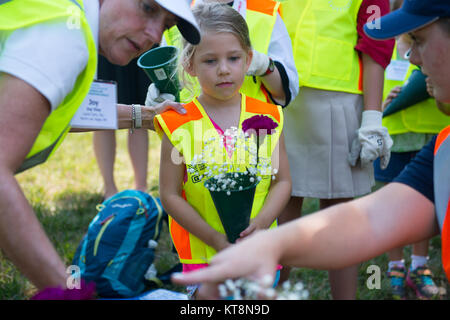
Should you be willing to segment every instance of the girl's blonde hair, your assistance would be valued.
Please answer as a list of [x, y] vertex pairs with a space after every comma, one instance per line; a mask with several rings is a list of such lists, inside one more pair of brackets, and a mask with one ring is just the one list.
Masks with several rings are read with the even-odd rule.
[[[230, 33], [236, 36], [245, 52], [249, 52], [252, 48], [247, 24], [245, 20], [237, 11], [227, 4], [212, 2], [200, 3], [195, 5], [192, 10], [202, 34], [209, 32], [218, 33]], [[191, 44], [184, 39], [183, 40], [183, 49], [180, 55], [179, 61], [180, 65], [182, 86], [188, 89], [192, 89], [192, 83], [188, 80], [184, 69], [189, 67], [195, 52], [196, 46]]]

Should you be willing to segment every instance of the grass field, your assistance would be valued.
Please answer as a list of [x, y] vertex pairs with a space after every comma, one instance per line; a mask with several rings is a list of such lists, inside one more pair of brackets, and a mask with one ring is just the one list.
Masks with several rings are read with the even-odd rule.
[[[92, 143], [92, 133], [75, 133], [69, 135], [55, 154], [48, 162], [27, 172], [16, 176], [27, 198], [32, 205], [44, 228], [66, 265], [70, 265], [76, 249], [91, 220], [96, 214], [96, 204], [102, 200], [102, 181], [93, 152]], [[388, 290], [388, 280], [385, 274], [387, 263], [386, 254], [364, 263], [360, 266], [358, 295], [358, 299], [391, 299]], [[28, 281], [0, 251], [0, 299], [16, 300], [30, 298], [36, 290]], [[331, 299], [328, 277], [326, 271], [297, 268], [291, 272], [291, 281], [301, 280], [309, 290], [311, 299]], [[126, 146], [127, 131], [116, 132], [118, 147], [115, 168], [116, 185], [121, 189], [133, 188], [133, 175]], [[448, 299], [449, 286], [442, 269], [440, 257], [440, 237], [434, 237], [430, 243], [430, 266], [435, 276], [435, 281], [441, 288], [441, 299]], [[148, 192], [158, 197], [159, 141], [156, 135], [153, 131], [150, 136]], [[172, 252], [170, 238], [165, 226], [157, 251], [156, 264], [158, 271], [163, 272], [177, 262], [177, 256]], [[377, 265], [381, 271], [381, 289], [369, 289], [366, 283], [371, 274], [366, 271], [370, 265]], [[319, 202], [315, 199], [305, 199], [303, 214], [309, 214], [317, 210]], [[405, 248], [405, 261], [409, 264], [410, 248]], [[170, 286], [169, 289], [183, 291], [182, 287]], [[408, 298], [415, 299], [411, 292]]]

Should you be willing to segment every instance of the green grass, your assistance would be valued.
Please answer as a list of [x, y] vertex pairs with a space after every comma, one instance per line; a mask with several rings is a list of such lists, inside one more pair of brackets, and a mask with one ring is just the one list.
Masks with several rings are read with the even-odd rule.
[[[33, 207], [47, 234], [66, 265], [70, 265], [76, 249], [91, 220], [96, 214], [96, 204], [102, 200], [102, 181], [93, 152], [92, 141], [92, 133], [78, 133], [69, 135], [53, 157], [47, 163], [16, 176], [27, 198]], [[385, 275], [387, 263], [386, 254], [360, 265], [358, 295], [358, 299], [390, 299], [388, 291], [388, 281]], [[8, 299], [12, 300], [27, 299], [32, 296], [36, 289], [14, 266], [0, 250], [0, 299]], [[311, 299], [331, 299], [327, 271], [296, 268], [291, 271], [291, 281], [301, 280], [309, 290]], [[121, 131], [116, 134], [117, 138], [117, 154], [115, 166], [116, 183], [121, 190], [134, 187], [134, 179], [127, 149], [127, 131]], [[177, 262], [177, 257], [172, 251], [171, 241], [165, 224], [156, 254], [156, 268], [163, 273]], [[149, 193], [158, 197], [159, 140], [155, 133], [150, 133], [149, 169], [148, 173]], [[435, 281], [445, 292], [441, 298], [448, 299], [449, 286], [441, 266], [440, 255], [440, 237], [435, 237], [430, 244], [430, 265], [435, 277]], [[378, 265], [381, 270], [381, 289], [367, 289], [366, 282], [369, 276], [366, 272], [368, 265]], [[304, 215], [312, 213], [318, 209], [318, 199], [305, 199], [303, 210]], [[166, 286], [170, 289], [183, 292], [184, 288], [177, 286]], [[405, 248], [405, 258], [409, 264], [410, 248]]]

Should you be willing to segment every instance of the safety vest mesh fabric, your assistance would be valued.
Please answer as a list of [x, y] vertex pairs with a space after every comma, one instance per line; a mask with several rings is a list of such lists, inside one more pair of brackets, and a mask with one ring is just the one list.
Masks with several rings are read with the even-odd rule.
[[[182, 196], [212, 228], [225, 235], [223, 227], [208, 189], [204, 187], [206, 166], [193, 163], [194, 157], [201, 154], [206, 142], [212, 137], [216, 137], [218, 142], [220, 138], [213, 124], [198, 100], [194, 100], [186, 105], [187, 115], [181, 115], [173, 111], [167, 111], [155, 117], [155, 129], [161, 137], [165, 133], [173, 145], [183, 157], [187, 168], [187, 177], [183, 185]], [[173, 218], [169, 216], [169, 229], [181, 262], [188, 264], [195, 264], [208, 263], [215, 254], [215, 249], [207, 245], [176, 222]], [[266, 153], [269, 163], [271, 156], [276, 148], [283, 126], [283, 115], [281, 107], [242, 95], [239, 128], [242, 128], [242, 122], [250, 117], [261, 114], [269, 117], [279, 125], [273, 135], [267, 135], [259, 150], [260, 157]], [[271, 184], [271, 174], [263, 176], [256, 188], [251, 215], [251, 219], [257, 216], [263, 206]], [[234, 167], [238, 167], [242, 170], [249, 166], [249, 162], [242, 162], [235, 151], [230, 161]], [[217, 154], [227, 154], [223, 145], [221, 150], [216, 149]], [[209, 166], [220, 165], [220, 163], [208, 164]], [[271, 225], [271, 229], [276, 226], [276, 221]]]
[[86, 67], [78, 76], [72, 91], [54, 111], [48, 116], [23, 164], [16, 173], [21, 172], [41, 163], [46, 161], [49, 156], [55, 151], [62, 141], [70, 128], [69, 124], [72, 118], [83, 101], [88, 92], [96, 71], [97, 61], [97, 51], [94, 39], [91, 30], [84, 14], [84, 6], [82, 0], [13, 0], [0, 5], [0, 30], [5, 31], [12, 31], [45, 22], [63, 19], [67, 19], [68, 27], [70, 23], [79, 23], [84, 34], [89, 52], [89, 59]]
[[[268, 50], [280, 3], [272, 0], [247, 0], [246, 20], [249, 30], [250, 39], [253, 49], [268, 55]], [[240, 92], [250, 97], [266, 102], [270, 102], [259, 77], [246, 76]], [[189, 84], [189, 85], [180, 92], [180, 101], [184, 103], [192, 101], [194, 97], [198, 96], [201, 90], [197, 80], [185, 73], [183, 76]], [[176, 25], [164, 33], [164, 37], [167, 45], [175, 46], [181, 50], [182, 45], [181, 35]]]
[[438, 222], [441, 230], [442, 252], [442, 262], [448, 281], [450, 281], [450, 169], [450, 126], [448, 126], [439, 134], [436, 140], [434, 156], [434, 184], [435, 206]]
[[281, 15], [286, 26], [292, 42], [293, 52], [299, 78], [300, 87], [305, 86], [325, 90], [362, 94], [362, 63], [355, 47], [358, 39], [357, 28], [357, 17], [362, 0], [287, 0], [281, 3]]
[[[441, 112], [436, 106], [436, 102], [432, 97], [426, 100], [421, 102], [383, 118], [382, 123], [387, 128], [390, 135], [400, 134], [409, 132], [424, 133], [438, 133], [450, 123], [450, 117]], [[387, 79], [385, 75], [383, 99], [384, 101], [392, 89], [397, 86], [401, 86], [405, 85], [405, 81], [409, 78], [412, 72], [419, 69], [416, 65], [410, 64], [409, 68], [406, 74], [404, 81], [394, 80]], [[399, 60], [398, 57], [397, 47], [395, 47], [391, 61], [395, 61]]]

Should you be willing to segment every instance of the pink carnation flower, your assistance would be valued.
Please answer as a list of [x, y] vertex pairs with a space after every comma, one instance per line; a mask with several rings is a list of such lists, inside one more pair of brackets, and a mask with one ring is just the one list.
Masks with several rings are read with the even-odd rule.
[[272, 134], [272, 130], [278, 127], [278, 124], [269, 117], [268, 116], [261, 115], [257, 115], [245, 120], [242, 124], [242, 128], [245, 134], [248, 131], [254, 130], [257, 136], [259, 136], [261, 131], [259, 130], [264, 130], [264, 132], [268, 134]]

